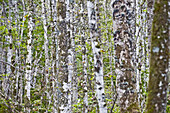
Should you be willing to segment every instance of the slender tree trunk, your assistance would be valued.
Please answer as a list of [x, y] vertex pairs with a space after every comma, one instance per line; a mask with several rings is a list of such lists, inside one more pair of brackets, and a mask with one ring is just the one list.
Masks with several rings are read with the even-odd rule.
[[152, 33], [151, 38], [152, 36], [151, 44], [151, 48], [150, 67], [149, 79], [148, 94], [146, 112], [149, 113], [166, 113], [167, 97], [168, 78], [168, 74], [169, 52], [169, 48], [168, 50], [169, 43], [168, 18], [168, 0], [162, 0], [161, 2], [158, 0], [155, 1], [154, 10], [154, 15], [152, 29]]
[[[14, 45], [17, 45], [13, 47], [15, 48], [15, 60], [13, 57], [13, 61], [15, 64], [14, 63], [15, 67], [18, 68], [13, 70], [15, 70], [14, 73], [15, 77], [14, 75], [15, 78], [13, 79], [15, 84], [13, 90], [14, 88], [14, 98], [15, 102], [19, 101], [19, 92], [18, 94], [19, 90], [19, 86], [18, 82], [19, 80], [20, 72], [16, 69], [20, 69], [19, 68], [19, 60], [20, 62], [19, 54], [20, 50], [19, 52], [20, 41], [19, 43], [19, 37], [20, 25], [18, 19], [19, 21], [18, 6], [21, 4], [17, 4], [17, 3], [15, 0], [13, 5], [16, 7], [13, 9], [15, 19], [14, 19], [16, 24], [14, 26], [14, 31], [12, 31], [16, 34], [14, 38], [15, 39], [14, 41]], [[16, 31], [17, 33], [14, 32]]]
[[[91, 1], [87, 1], [88, 15], [89, 21], [90, 35], [92, 42], [92, 48], [94, 55], [94, 64], [96, 80], [96, 86], [97, 86], [96, 88], [97, 98], [99, 106], [99, 112], [102, 113], [107, 113], [107, 107], [105, 101], [104, 87], [103, 74], [103, 64], [101, 56], [100, 47], [101, 46], [99, 42], [100, 36], [98, 31], [99, 29], [97, 23], [98, 21], [98, 17], [95, 16], [100, 16], [98, 14], [98, 10], [96, 11], [95, 12], [94, 5]], [[97, 12], [97, 15], [96, 14]]]
[[[138, 101], [142, 111], [143, 112], [146, 96], [145, 94], [146, 88], [146, 84], [148, 82], [143, 80], [147, 78], [146, 73], [145, 67], [146, 65], [146, 60], [145, 60], [146, 58], [145, 53], [147, 52], [146, 49], [145, 41], [146, 43], [145, 37], [146, 39], [145, 33], [146, 25], [145, 27], [146, 21], [146, 2], [142, 0], [136, 0], [136, 32], [135, 34], [137, 39], [136, 44], [136, 72], [137, 70], [136, 74], [137, 74], [136, 80], [137, 82], [136, 87], [138, 94]], [[140, 90], [140, 89], [144, 89], [145, 90]]]
[[84, 90], [83, 88], [84, 92], [83, 90], [84, 94], [84, 108], [83, 106], [84, 110], [83, 109], [84, 113], [88, 113], [88, 94], [87, 79], [87, 75], [88, 77], [87, 70], [87, 46], [86, 48], [87, 40], [85, 34], [85, 20], [84, 16], [86, 15], [84, 15], [85, 5], [83, 0], [80, 5], [81, 5], [81, 9], [82, 13], [81, 11], [82, 17], [81, 16], [82, 30], [82, 35], [81, 33], [82, 41], [82, 47], [83, 45], [82, 49], [82, 53], [83, 53], [82, 57], [83, 69], [84, 81], [83, 86], [84, 84]]
[[42, 15], [43, 21], [44, 35], [44, 43], [45, 57], [45, 86], [47, 91], [46, 94], [47, 98], [46, 96], [46, 100], [49, 100], [49, 101], [45, 103], [46, 105], [46, 113], [49, 108], [49, 106], [48, 108], [50, 101], [49, 103], [50, 100], [50, 95], [48, 89], [49, 91], [49, 79], [48, 81], [49, 75], [49, 55], [48, 51], [49, 53], [48, 45], [49, 45], [48, 41], [47, 26], [47, 17], [46, 12], [49, 12], [49, 6], [47, 9], [45, 5], [47, 1], [45, 0], [41, 0], [42, 4]]
[[[12, 64], [12, 60], [13, 52], [12, 45], [13, 39], [11, 35], [12, 33], [12, 29], [11, 25], [12, 19], [12, 12], [11, 8], [12, 10], [12, 5], [10, 0], [8, 2], [8, 9], [9, 7], [8, 16], [7, 24], [8, 30], [8, 35], [6, 36], [8, 44], [7, 57], [7, 62], [10, 64]], [[11, 83], [9, 77], [10, 77], [12, 73], [11, 67], [12, 66], [8, 65], [5, 67], [7, 68], [6, 71], [7, 75], [5, 79], [6, 79], [5, 88], [4, 87], [5, 92], [5, 96], [11, 96], [10, 87], [11, 85], [12, 87], [12, 81]]]
[[70, 15], [71, 15], [70, 18], [71, 16], [70, 21], [70, 28], [72, 32], [71, 31], [72, 36], [71, 34], [72, 40], [72, 44], [73, 58], [73, 69], [74, 73], [73, 71], [72, 82], [72, 105], [76, 104], [77, 103], [78, 95], [78, 91], [77, 86], [78, 88], [77, 81], [77, 70], [76, 61], [77, 63], [76, 58], [76, 54], [77, 54], [75, 50], [76, 47], [75, 42], [75, 36], [77, 28], [74, 24], [74, 23], [76, 19], [76, 17], [74, 13], [75, 9], [75, 6], [73, 6], [77, 3], [73, 1], [71, 1], [71, 8], [70, 12], [71, 10]]
[[26, 93], [26, 97], [24, 101], [25, 103], [26, 108], [26, 112], [30, 113], [28, 112], [30, 112], [30, 103], [31, 97], [30, 93], [31, 85], [31, 81], [32, 65], [32, 38], [33, 24], [33, 20], [32, 13], [33, 9], [32, 4], [33, 6], [33, 2], [34, 1], [30, 0], [29, 8], [28, 11], [29, 9], [29, 14], [27, 15], [29, 15], [28, 19], [29, 17], [28, 24], [28, 29], [29, 29], [27, 41], [27, 50], [26, 65], [26, 73], [25, 77], [26, 81], [25, 89]]
[[[53, 66], [52, 64], [53, 72], [53, 79], [56, 79], [54, 80], [53, 80], [52, 84], [53, 90], [53, 94], [51, 95], [55, 96], [53, 98], [53, 111], [54, 113], [58, 113], [57, 108], [58, 110], [58, 100], [60, 100], [56, 97], [58, 97], [58, 89], [55, 87], [58, 87], [58, 81], [57, 77], [58, 73], [58, 62], [59, 64], [58, 57], [58, 36], [57, 21], [57, 2], [56, 0], [52, 0], [52, 11], [53, 21], [52, 25], [53, 23], [52, 27], [54, 28], [53, 31], [53, 40], [54, 38], [53, 42], [54, 40], [53, 45], [53, 52], [54, 50], [53, 57]], [[57, 93], [56, 91], [57, 89]]]
[[74, 42], [73, 37], [73, 33], [72, 24], [71, 26], [73, 17], [72, 12], [72, 6], [71, 8], [72, 4], [71, 1], [67, 0], [66, 5], [67, 3], [66, 7], [67, 5], [66, 10], [67, 8], [66, 17], [66, 22], [68, 23], [67, 26], [68, 37], [67, 35], [68, 39], [68, 89], [69, 87], [68, 92], [68, 111], [66, 111], [71, 113], [72, 111], [72, 97], [73, 95], [71, 94], [73, 90], [71, 89], [73, 88], [72, 85], [72, 78], [74, 74], [74, 65], [73, 56], [74, 58], [73, 50], [74, 44], [73, 40]]
[[60, 84], [61, 82], [60, 89], [60, 99], [59, 104], [60, 102], [59, 106], [60, 110], [61, 113], [64, 113], [68, 111], [68, 87], [69, 89], [68, 82], [68, 36], [66, 24], [66, 2], [68, 1], [64, 0], [58, 0], [57, 5], [57, 12], [58, 16], [57, 14], [58, 19], [59, 37], [58, 35], [59, 41], [59, 62], [60, 60], [59, 67], [59, 73], [58, 80]]

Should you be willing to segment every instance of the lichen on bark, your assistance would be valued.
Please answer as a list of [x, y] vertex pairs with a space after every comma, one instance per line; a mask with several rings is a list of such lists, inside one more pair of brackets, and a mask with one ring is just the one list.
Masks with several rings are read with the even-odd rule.
[[157, 0], [155, 1], [154, 10], [154, 16], [152, 26], [152, 36], [151, 49], [150, 68], [149, 80], [148, 93], [147, 103], [146, 112], [149, 113], [166, 113], [166, 101], [168, 82], [168, 63], [169, 57], [168, 53], [169, 51], [168, 46], [169, 40], [168, 35], [168, 0], [164, 0], [160, 1], [161, 0]]
[[126, 113], [131, 112], [129, 113], [139, 112], [137, 97], [136, 85], [135, 58], [136, 40], [134, 35], [135, 33], [135, 2], [132, 0], [113, 0], [112, 5], [111, 3], [113, 10], [113, 19], [114, 35], [115, 63], [115, 73], [117, 77], [116, 78], [116, 84], [118, 96], [118, 101], [120, 108], [121, 113]]

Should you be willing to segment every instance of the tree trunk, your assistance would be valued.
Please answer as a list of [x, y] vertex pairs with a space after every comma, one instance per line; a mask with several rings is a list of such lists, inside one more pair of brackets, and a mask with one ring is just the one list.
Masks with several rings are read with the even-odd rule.
[[102, 113], [107, 113], [107, 107], [105, 101], [104, 85], [103, 76], [103, 64], [101, 54], [101, 52], [99, 40], [100, 36], [98, 31], [99, 29], [97, 24], [98, 20], [98, 17], [95, 16], [99, 16], [98, 14], [98, 10], [96, 11], [95, 12], [94, 5], [91, 1], [87, 1], [88, 15], [89, 21], [90, 35], [92, 42], [92, 48], [94, 56], [94, 64], [96, 80], [96, 86], [97, 86], [96, 88], [97, 98], [99, 106], [99, 112]]
[[169, 51], [168, 46], [169, 42], [168, 20], [168, 0], [162, 0], [161, 2], [158, 0], [155, 1], [154, 10], [154, 16], [152, 25], [151, 46], [150, 68], [149, 79], [148, 94], [146, 112], [149, 113], [166, 113], [166, 108], [167, 100], [166, 95], [167, 97], [168, 78], [168, 69]]
[[25, 103], [26, 108], [26, 112], [30, 113], [28, 112], [30, 112], [30, 98], [31, 100], [30, 96], [31, 97], [30, 93], [31, 85], [31, 81], [32, 65], [32, 36], [33, 26], [33, 22], [32, 13], [33, 9], [32, 4], [33, 6], [33, 2], [34, 1], [30, 0], [29, 8], [29, 12], [28, 17], [29, 17], [28, 24], [28, 29], [29, 29], [27, 41], [27, 51], [26, 66], [26, 73], [25, 77], [26, 81], [25, 89], [26, 93], [26, 97], [24, 101]]
[[61, 91], [60, 94], [61, 96], [59, 100], [60, 105], [59, 109], [60, 107], [60, 112], [63, 113], [67, 112], [68, 110], [68, 87], [69, 89], [68, 82], [68, 35], [66, 23], [66, 6], [67, 0], [58, 0], [57, 5], [57, 14], [59, 32], [59, 37], [58, 35], [59, 43], [59, 63], [60, 61], [59, 66], [59, 73], [58, 80], [60, 84], [61, 82], [61, 85], [59, 87]]
[[134, 13], [135, 4], [133, 0], [125, 1], [126, 0], [120, 1], [121, 0], [117, 0], [112, 2], [113, 14], [113, 19], [114, 35], [114, 39], [115, 59], [115, 73], [117, 77], [116, 80], [117, 89], [118, 97], [118, 102], [120, 106], [120, 109], [121, 113], [129, 112], [134, 113], [138, 112], [139, 108], [138, 107], [137, 95], [136, 86], [135, 59], [135, 52], [136, 44], [134, 35], [135, 31], [135, 17]]

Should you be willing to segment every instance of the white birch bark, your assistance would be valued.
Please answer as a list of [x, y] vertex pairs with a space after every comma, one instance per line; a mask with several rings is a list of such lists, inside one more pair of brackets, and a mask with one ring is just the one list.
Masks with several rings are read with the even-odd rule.
[[[3, 61], [4, 59], [4, 52], [3, 45], [4, 45], [2, 40], [0, 40], [0, 60]], [[1, 61], [0, 64], [0, 74], [4, 74], [4, 65]], [[2, 85], [2, 80], [0, 80], [0, 89]]]
[[26, 107], [26, 112], [30, 112], [30, 95], [31, 97], [30, 93], [31, 85], [31, 81], [32, 65], [31, 67], [32, 63], [32, 46], [31, 48], [32, 42], [32, 37], [33, 25], [32, 10], [32, 1], [30, 1], [29, 12], [28, 28], [29, 29], [27, 43], [27, 54], [28, 52], [26, 59], [26, 73], [25, 77], [26, 81], [25, 89], [26, 93], [25, 103]]
[[67, 8], [66, 13], [66, 22], [70, 24], [68, 24], [67, 25], [67, 30], [69, 38], [68, 41], [69, 45], [68, 43], [69, 47], [68, 45], [68, 89], [69, 87], [68, 92], [68, 108], [65, 108], [68, 110], [66, 111], [71, 113], [72, 111], [72, 94], [71, 96], [72, 90], [72, 78], [74, 73], [73, 68], [73, 63], [74, 65], [73, 60], [73, 55], [74, 57], [73, 50], [73, 45], [74, 47], [73, 42], [72, 38], [73, 40], [72, 32], [73, 32], [71, 28], [71, 24], [70, 23], [72, 22], [72, 17], [71, 10], [72, 10], [70, 6], [71, 6], [70, 0], [67, 0], [66, 3], [66, 10]]
[[88, 95], [87, 80], [87, 74], [88, 76], [87, 69], [87, 49], [86, 45], [87, 41], [85, 34], [85, 19], [84, 10], [85, 6], [84, 1], [80, 3], [81, 7], [81, 11], [82, 15], [81, 19], [82, 27], [82, 32], [81, 30], [82, 34], [81, 33], [82, 41], [82, 47], [83, 45], [82, 50], [83, 55], [82, 56], [83, 70], [84, 80], [83, 84], [84, 88], [83, 91], [84, 89], [83, 93], [84, 91], [84, 99], [83, 97], [84, 101], [84, 108], [83, 106], [84, 110], [84, 113], [88, 113]]
[[[9, 36], [8, 34], [7, 39], [9, 46], [8, 47], [7, 58], [7, 62], [11, 64], [12, 52], [13, 52], [12, 49], [12, 36], [10, 36], [11, 32], [12, 27], [11, 29], [12, 15], [11, 16], [12, 9], [11, 11], [12, 6], [10, 2], [11, 1], [8, 2], [9, 8], [9, 13], [8, 20], [8, 24]], [[10, 65], [7, 65], [7, 74], [11, 74], [11, 69]]]
[[136, 34], [135, 34], [137, 39], [136, 48], [136, 61], [137, 59], [136, 64], [137, 72], [136, 76], [137, 74], [136, 81], [137, 82], [136, 85], [137, 83], [136, 87], [138, 94], [138, 101], [140, 105], [141, 103], [140, 99], [142, 98], [140, 92], [140, 86], [142, 85], [138, 85], [142, 82], [141, 79], [141, 72], [142, 58], [143, 58], [142, 53], [142, 44], [141, 46], [142, 41], [141, 38], [142, 40], [142, 35], [141, 31], [144, 29], [141, 27], [144, 27], [140, 24], [142, 24], [141, 17], [142, 16], [141, 9], [142, 9], [141, 4], [143, 1], [141, 0], [136, 0], [136, 25], [137, 23], [136, 28]]
[[97, 25], [97, 21], [95, 13], [96, 13], [94, 9], [94, 4], [92, 2], [88, 1], [87, 0], [88, 15], [89, 23], [90, 35], [92, 42], [92, 46], [94, 57], [94, 64], [96, 80], [96, 90], [97, 98], [99, 106], [99, 112], [102, 113], [107, 113], [107, 107], [105, 101], [104, 87], [103, 74], [103, 65], [101, 55], [100, 49], [100, 45], [98, 40], [99, 36], [99, 33], [97, 32], [98, 28]]
[[15, 31], [15, 34], [18, 34], [13, 36], [13, 41], [15, 50], [13, 51], [14, 57], [12, 59], [12, 63], [15, 67], [16, 68], [12, 67], [12, 73], [14, 74], [12, 82], [12, 87], [11, 91], [13, 96], [11, 98], [14, 100], [15, 104], [18, 104], [19, 98], [19, 82], [18, 84], [19, 80], [20, 72], [18, 69], [19, 69], [20, 58], [19, 55], [20, 51], [19, 48], [20, 44], [19, 39], [20, 28], [20, 24], [18, 20], [19, 20], [18, 8], [19, 4], [17, 4], [17, 1], [11, 1], [13, 7], [12, 8], [13, 23], [16, 23], [13, 26], [13, 34]]
[[54, 87], [58, 87], [58, 82], [57, 84], [58, 80], [57, 78], [58, 72], [58, 66], [59, 68], [58, 62], [59, 64], [58, 57], [58, 40], [57, 35], [58, 37], [57, 22], [57, 9], [56, 5], [57, 7], [57, 1], [55, 0], [53, 0], [51, 1], [52, 5], [52, 9], [53, 23], [52, 27], [54, 27], [54, 33], [53, 31], [54, 38], [53, 36], [54, 40], [54, 48], [53, 46], [54, 51], [53, 56], [56, 56], [54, 57], [53, 58], [53, 62], [52, 66], [53, 70], [53, 77], [55, 78], [52, 78], [57, 80], [55, 81], [54, 79], [52, 84], [53, 90], [53, 94], [51, 95], [55, 96], [53, 98], [54, 105], [53, 106], [53, 111], [54, 113], [58, 113], [57, 108], [58, 110], [58, 103], [57, 105], [58, 101], [58, 97], [57, 99], [58, 95], [58, 91], [55, 90], [58, 90]]
[[[19, 93], [20, 99], [19, 101], [22, 105], [23, 101], [23, 87], [24, 89], [23, 82], [23, 75], [21, 74], [19, 83], [20, 85]], [[26, 15], [25, 7], [25, 3], [24, 0], [22, 0], [22, 7], [23, 11], [22, 20], [22, 24], [21, 22], [22, 26], [24, 26], [24, 23], [26, 19], [24, 16]], [[24, 28], [22, 27], [21, 30], [21, 41], [23, 38]], [[21, 66], [19, 67], [23, 68], [26, 66]], [[20, 55], [21, 59], [23, 56], [21, 57]], [[21, 63], [22, 63], [22, 62], [21, 61]]]
[[[42, 4], [42, 17], [43, 21], [44, 35], [44, 42], [45, 56], [45, 86], [47, 91], [49, 88], [48, 84], [49, 80], [48, 81], [49, 73], [49, 58], [48, 51], [49, 53], [48, 47], [48, 43], [47, 28], [47, 18], [46, 12], [48, 9], [47, 10], [45, 4], [46, 4], [45, 0], [41, 0]], [[48, 111], [49, 107], [50, 101], [47, 103], [46, 104], [46, 108], [47, 106], [46, 113]], [[49, 99], [51, 98], [48, 91], [46, 92], [47, 98], [47, 99], [51, 100]]]
[[[10, 2], [8, 2], [9, 11], [8, 12], [7, 26], [8, 28], [8, 35], [6, 37], [8, 46], [7, 55], [7, 62], [10, 64], [12, 64], [12, 53], [13, 55], [12, 44], [13, 40], [11, 34], [12, 26], [11, 28], [12, 17], [12, 13], [11, 15], [12, 11], [12, 9], [11, 11], [12, 6]], [[12, 66], [8, 65], [7, 64], [6, 69], [7, 67], [6, 72], [8, 76], [6, 76], [5, 81], [5, 87], [4, 88], [5, 92], [5, 96], [10, 96], [9, 89], [10, 91], [9, 87], [10, 89], [10, 83], [12, 82], [9, 82], [9, 78], [8, 78], [12, 73], [11, 67]]]
[[[141, 112], [144, 112], [145, 105], [146, 99], [146, 90], [148, 81], [149, 63], [149, 52], [150, 42], [149, 32], [148, 32], [151, 26], [152, 20], [151, 21], [152, 13], [150, 8], [151, 8], [153, 3], [149, 4], [151, 5], [149, 9], [149, 7], [147, 7], [147, 1], [140, 0], [136, 0], [136, 35], [137, 39], [136, 50], [136, 58], [137, 78], [137, 83], [138, 101], [139, 103], [141, 108]], [[149, 14], [149, 15], [147, 14], [148, 12]], [[150, 23], [147, 22], [149, 21]]]
[[70, 27], [72, 31], [72, 44], [73, 58], [73, 71], [74, 71], [72, 79], [72, 104], [76, 104], [77, 103], [78, 95], [78, 90], [77, 86], [78, 88], [77, 81], [77, 68], [76, 61], [77, 63], [76, 54], [77, 54], [75, 50], [76, 45], [75, 44], [75, 35], [77, 28], [74, 24], [76, 19], [75, 13], [74, 13], [76, 9], [75, 10], [75, 6], [76, 2], [72, 1], [71, 2], [71, 8], [70, 13], [71, 17], [70, 22]]

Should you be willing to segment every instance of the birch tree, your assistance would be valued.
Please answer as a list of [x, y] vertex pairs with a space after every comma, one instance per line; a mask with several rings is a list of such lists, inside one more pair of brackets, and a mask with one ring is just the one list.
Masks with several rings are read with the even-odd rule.
[[[42, 17], [43, 21], [44, 35], [44, 45], [45, 59], [45, 78], [44, 76], [45, 80], [44, 79], [45, 83], [45, 86], [48, 91], [49, 89], [49, 83], [48, 85], [49, 79], [48, 81], [49, 75], [49, 48], [48, 50], [49, 46], [48, 48], [49, 42], [48, 44], [48, 40], [47, 36], [48, 38], [47, 29], [47, 17], [46, 12], [50, 12], [47, 10], [49, 10], [49, 6], [47, 9], [45, 5], [47, 1], [43, 0], [41, 0], [42, 4]], [[46, 92], [46, 96], [48, 96], [46, 98], [50, 101], [50, 97], [49, 92], [50, 91]], [[46, 111], [46, 113], [49, 108], [48, 107], [48, 104], [51, 102], [46, 102], [46, 107], [47, 105]]]
[[135, 22], [134, 17], [135, 19], [134, 11], [135, 5], [133, 0], [122, 1], [116, 0], [114, 1], [112, 1], [113, 15], [114, 38], [115, 60], [115, 73], [117, 77], [116, 80], [117, 89], [118, 97], [118, 101], [120, 106], [120, 110], [122, 113], [127, 112], [136, 112], [139, 110], [138, 105], [136, 87], [136, 82], [135, 63], [135, 51], [136, 45], [134, 36], [135, 30]]
[[103, 76], [103, 64], [101, 59], [103, 58], [101, 58], [100, 45], [99, 40], [100, 36], [98, 32], [99, 27], [98, 29], [97, 23], [98, 21], [96, 17], [96, 12], [98, 15], [98, 12], [94, 10], [94, 5], [91, 1], [87, 1], [88, 15], [89, 23], [90, 35], [92, 43], [92, 48], [94, 56], [94, 64], [96, 80], [96, 87], [97, 85], [96, 90], [97, 98], [99, 106], [99, 112], [102, 113], [107, 113], [107, 107], [105, 101], [104, 85]]
[[146, 112], [149, 113], [154, 113], [152, 112], [159, 113], [166, 113], [166, 106], [167, 102], [166, 95], [167, 97], [168, 79], [168, 72], [169, 54], [168, 56], [169, 51], [168, 46], [169, 48], [169, 44], [168, 17], [168, 1], [166, 0], [164, 0], [160, 2], [159, 0], [155, 0], [154, 9], [154, 16], [152, 26], [152, 32], [151, 39], [152, 37], [151, 43], [151, 47], [150, 66], [149, 80], [148, 93], [147, 103]]
[[58, 19], [59, 29], [59, 37], [58, 35], [59, 41], [59, 62], [60, 60], [59, 69], [59, 76], [58, 81], [62, 84], [59, 86], [63, 88], [59, 88], [61, 89], [60, 98], [61, 98], [59, 102], [60, 102], [60, 112], [67, 112], [68, 110], [68, 94], [67, 94], [69, 86], [68, 85], [68, 58], [67, 60], [68, 56], [68, 36], [66, 24], [66, 5], [67, 1], [65, 0], [59, 0], [57, 3], [57, 8], [58, 16], [57, 14]]
[[68, 89], [69, 87], [68, 92], [68, 111], [66, 112], [72, 112], [72, 102], [73, 104], [72, 97], [73, 95], [72, 94], [73, 88], [72, 90], [73, 86], [72, 88], [73, 79], [72, 79], [74, 75], [74, 60], [73, 62], [74, 56], [74, 52], [73, 54], [74, 48], [73, 49], [74, 45], [73, 32], [73, 24], [72, 26], [73, 19], [73, 15], [72, 10], [73, 12], [72, 5], [72, 1], [67, 0], [66, 4], [67, 4], [66, 10], [67, 8], [66, 17], [66, 21], [68, 24], [67, 23], [68, 41], [68, 65], [67, 63], [68, 67]]
[[136, 39], [136, 73], [137, 87], [136, 87], [138, 94], [138, 101], [141, 108], [141, 112], [143, 112], [144, 108], [145, 108], [146, 92], [148, 77], [148, 55], [149, 51], [148, 48], [148, 44], [147, 27], [147, 19], [146, 21], [147, 15], [147, 6], [146, 8], [147, 3], [146, 1], [140, 0], [136, 0], [136, 31], [135, 35]]
[[[7, 53], [6, 59], [7, 57], [7, 62], [10, 64], [12, 64], [12, 60], [13, 52], [12, 46], [13, 38], [11, 34], [12, 34], [12, 30], [11, 23], [13, 21], [12, 18], [13, 20], [12, 16], [12, 12], [11, 8], [12, 10], [12, 5], [10, 1], [8, 1], [8, 5], [7, 6], [9, 11], [8, 13], [8, 17], [6, 21], [8, 31], [7, 35], [8, 34], [6, 37], [7, 42], [8, 46]], [[9, 77], [11, 77], [12, 73], [12, 72], [11, 68], [12, 69], [10, 65], [7, 65], [6, 68], [6, 75], [7, 73], [6, 79], [5, 77], [6, 82], [4, 86], [5, 94], [5, 96], [9, 96], [7, 97], [11, 96], [10, 87], [12, 85], [12, 81], [11, 83]]]
[[57, 63], [59, 63], [58, 58], [58, 36], [57, 38], [58, 34], [57, 21], [57, 2], [56, 0], [52, 0], [52, 10], [53, 20], [52, 25], [53, 23], [52, 27], [54, 27], [54, 29], [53, 33], [54, 37], [52, 38], [54, 38], [54, 42], [52, 43], [54, 43], [53, 50], [54, 48], [53, 58], [53, 62], [52, 66], [53, 70], [53, 76], [55, 80], [54, 80], [52, 84], [53, 90], [54, 101], [53, 108], [53, 112], [59, 112], [57, 111], [58, 107], [58, 103], [57, 105], [59, 99], [57, 98], [58, 94], [58, 91], [56, 92], [57, 89], [55, 88], [58, 87], [58, 81], [57, 77], [58, 73], [58, 68], [59, 64]]
[[24, 101], [26, 106], [26, 112], [30, 112], [30, 98], [31, 100], [30, 96], [31, 97], [30, 93], [31, 85], [31, 75], [32, 69], [31, 71], [32, 59], [32, 49], [31, 44], [32, 46], [31, 42], [32, 44], [32, 35], [33, 27], [33, 23], [32, 19], [33, 20], [32, 16], [33, 6], [32, 8], [33, 4], [33, 1], [31, 0], [30, 1], [29, 7], [28, 11], [29, 9], [29, 13], [28, 16], [29, 14], [28, 27], [29, 31], [28, 34], [27, 45], [27, 49], [28, 53], [26, 59], [26, 73], [25, 77], [26, 81], [25, 89], [26, 93], [26, 97]]
[[87, 75], [88, 77], [87, 70], [87, 50], [86, 46], [87, 40], [85, 34], [85, 20], [84, 15], [85, 17], [84, 13], [85, 7], [85, 1], [82, 1], [80, 5], [81, 5], [81, 13], [82, 17], [81, 15], [82, 30], [82, 36], [81, 34], [82, 40], [82, 47], [83, 45], [82, 49], [82, 53], [83, 53], [82, 57], [83, 69], [84, 81], [83, 85], [84, 83], [84, 113], [88, 113], [88, 96], [87, 81]]

